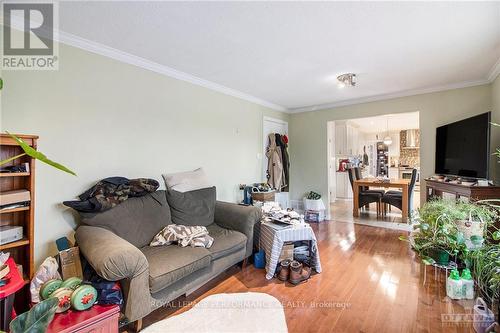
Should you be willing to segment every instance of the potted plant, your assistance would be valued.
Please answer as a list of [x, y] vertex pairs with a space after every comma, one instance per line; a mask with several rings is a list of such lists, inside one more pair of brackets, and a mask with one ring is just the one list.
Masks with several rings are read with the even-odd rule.
[[37, 304], [27, 312], [21, 314], [11, 321], [9, 329], [13, 333], [41, 333], [46, 332], [48, 326], [53, 319], [58, 306], [59, 300], [55, 297], [51, 297]]
[[500, 306], [500, 244], [486, 244], [484, 247], [470, 252], [468, 256], [468, 265], [469, 265], [478, 290], [478, 296], [482, 298], [490, 305], [491, 309], [496, 309], [497, 321], [499, 320]]
[[412, 218], [412, 222], [415, 224], [414, 229], [409, 238], [399, 237], [403, 240], [409, 241], [413, 248], [426, 264], [432, 264], [436, 262], [442, 265], [448, 264], [450, 255], [455, 257], [455, 261], [465, 263], [469, 250], [481, 247], [485, 239], [500, 238], [500, 232], [496, 230], [492, 231], [494, 227], [493, 223], [498, 216], [495, 208], [488, 205], [444, 199], [436, 199], [425, 203]]
[[448, 265], [451, 256], [456, 258], [462, 253], [467, 251], [465, 244], [463, 235], [459, 230], [455, 221], [463, 217], [463, 213], [456, 209], [456, 203], [450, 200], [438, 199], [427, 202], [418, 210], [416, 215], [412, 216], [412, 223], [414, 223], [414, 229], [409, 238], [404, 237], [400, 237], [401, 240], [409, 241], [413, 249], [421, 258], [425, 264], [432, 264], [437, 263], [441, 265]]

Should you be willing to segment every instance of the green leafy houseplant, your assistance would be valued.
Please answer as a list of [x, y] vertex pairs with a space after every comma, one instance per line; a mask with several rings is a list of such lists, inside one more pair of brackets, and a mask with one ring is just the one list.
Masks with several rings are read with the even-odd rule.
[[412, 218], [412, 222], [415, 223], [414, 229], [409, 238], [403, 236], [399, 239], [409, 241], [413, 249], [422, 259], [425, 264], [434, 264], [437, 260], [441, 264], [446, 264], [446, 257], [442, 254], [447, 254], [456, 258], [465, 260], [469, 251], [465, 243], [464, 234], [460, 230], [458, 221], [471, 220], [475, 223], [484, 222], [484, 231], [482, 237], [498, 238], [498, 231], [490, 235], [485, 232], [492, 224], [496, 217], [496, 213], [488, 207], [472, 203], [460, 202], [455, 202], [455, 200], [437, 199], [425, 203]]
[[52, 297], [43, 301], [36, 305], [27, 312], [21, 314], [16, 317], [10, 324], [9, 328], [12, 333], [42, 333], [46, 332], [48, 326], [52, 320], [55, 314], [59, 301], [56, 297]]
[[[409, 238], [404, 237], [400, 237], [401, 240], [409, 241], [413, 249], [427, 265], [435, 263], [439, 256], [443, 257], [443, 253], [450, 255], [455, 256], [465, 247], [463, 239], [458, 236], [458, 228], [454, 222], [459, 216], [450, 201], [444, 200], [433, 200], [424, 204], [412, 218], [412, 222], [415, 223], [414, 229]], [[441, 258], [441, 264], [447, 264], [447, 262], [443, 262], [443, 258]]]
[[473, 251], [472, 250], [468, 256], [468, 261], [480, 296], [494, 308], [496, 303], [497, 308], [500, 301], [500, 244], [488, 244], [485, 246], [477, 250]]
[[34, 149], [30, 146], [24, 141], [20, 138], [14, 135], [7, 132], [13, 140], [14, 139], [19, 145], [23, 149], [24, 153], [14, 156], [4, 160], [0, 161], [0, 166], [10, 162], [14, 160], [23, 156], [27, 155], [51, 166], [55, 168], [65, 172], [76, 176], [76, 173], [69, 169], [63, 165], [49, 159], [42, 153]]

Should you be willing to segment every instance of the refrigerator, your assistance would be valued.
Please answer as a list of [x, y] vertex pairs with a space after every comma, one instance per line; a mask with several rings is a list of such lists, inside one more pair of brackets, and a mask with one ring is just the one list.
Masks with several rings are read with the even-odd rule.
[[382, 142], [377, 142], [376, 147], [376, 153], [377, 163], [376, 176], [384, 177], [388, 177], [389, 167], [389, 157], [388, 146]]

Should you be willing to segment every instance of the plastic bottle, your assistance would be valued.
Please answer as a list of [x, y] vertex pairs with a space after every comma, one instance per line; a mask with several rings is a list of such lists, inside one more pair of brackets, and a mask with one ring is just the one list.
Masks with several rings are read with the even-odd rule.
[[471, 275], [469, 268], [465, 268], [462, 272], [461, 278], [462, 286], [462, 294], [464, 299], [474, 299], [474, 282]]
[[462, 283], [458, 270], [454, 269], [450, 272], [450, 276], [447, 279], [446, 290], [447, 296], [452, 299], [456, 299], [457, 300], [462, 298], [463, 291], [462, 290]]

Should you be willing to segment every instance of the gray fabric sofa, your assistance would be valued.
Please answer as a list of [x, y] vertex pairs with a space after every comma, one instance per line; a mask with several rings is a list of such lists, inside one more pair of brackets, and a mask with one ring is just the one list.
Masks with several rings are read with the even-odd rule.
[[165, 191], [157, 191], [142, 197], [131, 198], [110, 210], [97, 214], [81, 213], [81, 225], [76, 230], [75, 237], [83, 255], [100, 276], [110, 281], [121, 281], [125, 299], [124, 313], [130, 321], [138, 320], [160, 307], [182, 295], [193, 291], [219, 274], [252, 254], [254, 226], [260, 219], [260, 210], [254, 207], [247, 207], [225, 202], [216, 202], [214, 223], [207, 226], [210, 236], [214, 237], [214, 243], [210, 249], [188, 247], [182, 248], [176, 245], [149, 247], [149, 243], [160, 230], [172, 222]]

